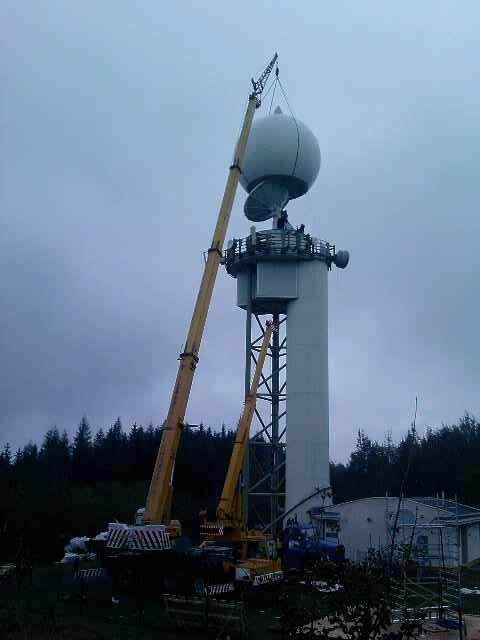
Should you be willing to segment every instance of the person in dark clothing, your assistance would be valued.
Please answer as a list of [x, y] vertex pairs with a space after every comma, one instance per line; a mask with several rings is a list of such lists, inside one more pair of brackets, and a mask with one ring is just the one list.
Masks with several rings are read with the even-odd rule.
[[277, 223], [277, 228], [282, 230], [286, 228], [286, 224], [288, 223], [288, 217], [287, 212], [283, 209]]

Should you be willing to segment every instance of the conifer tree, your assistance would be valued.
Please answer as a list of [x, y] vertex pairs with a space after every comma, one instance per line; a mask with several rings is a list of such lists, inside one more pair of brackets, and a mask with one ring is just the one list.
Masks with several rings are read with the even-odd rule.
[[86, 417], [82, 417], [81, 421], [78, 426], [77, 431], [74, 437], [72, 448], [72, 472], [74, 482], [81, 484], [88, 483], [89, 477], [92, 472], [93, 450], [91, 429]]

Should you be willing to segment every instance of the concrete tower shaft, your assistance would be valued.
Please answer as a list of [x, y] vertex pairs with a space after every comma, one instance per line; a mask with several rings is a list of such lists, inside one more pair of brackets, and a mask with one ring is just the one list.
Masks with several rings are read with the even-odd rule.
[[[328, 366], [328, 265], [321, 260], [297, 263], [298, 297], [287, 304], [287, 346], [288, 350], [287, 371], [287, 422], [288, 426], [286, 456], [286, 510], [293, 508], [317, 489], [330, 486], [329, 469], [329, 411]], [[305, 521], [306, 510], [311, 506], [311, 502], [304, 502], [298, 510], [298, 517]]]

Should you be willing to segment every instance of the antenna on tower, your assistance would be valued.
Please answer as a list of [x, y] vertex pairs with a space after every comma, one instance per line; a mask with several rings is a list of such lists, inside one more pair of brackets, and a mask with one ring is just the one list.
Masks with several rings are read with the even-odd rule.
[[304, 195], [315, 181], [320, 167], [320, 150], [316, 137], [304, 123], [290, 115], [284, 114], [278, 106], [272, 114], [257, 120], [253, 126], [242, 168], [241, 184], [249, 194], [244, 206], [244, 212], [247, 218], [254, 222], [266, 221], [272, 218], [279, 218], [289, 201]]
[[279, 217], [289, 200], [288, 191], [287, 187], [279, 180], [264, 180], [258, 184], [253, 189], [249, 195], [244, 205], [244, 213], [249, 220], [257, 222], [264, 221], [274, 217]]

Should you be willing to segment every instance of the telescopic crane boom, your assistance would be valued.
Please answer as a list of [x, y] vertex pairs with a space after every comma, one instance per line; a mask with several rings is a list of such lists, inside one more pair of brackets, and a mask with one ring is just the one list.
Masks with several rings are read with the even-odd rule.
[[273, 537], [255, 529], [249, 529], [242, 516], [241, 506], [242, 502], [239, 490], [239, 477], [247, 448], [252, 420], [256, 407], [257, 394], [272, 333], [276, 328], [273, 323], [267, 322], [253, 377], [238, 427], [221, 497], [215, 512], [204, 511], [199, 514], [204, 521], [199, 530], [204, 537], [204, 541], [201, 546], [206, 557], [209, 558], [209, 551], [213, 549], [212, 564], [212, 572], [215, 568], [214, 558], [220, 548], [231, 548], [235, 550], [232, 556], [224, 559], [222, 565], [225, 577], [229, 576], [238, 585], [243, 584], [242, 589], [248, 584], [255, 586], [282, 579], [281, 560], [276, 553], [276, 542]]
[[254, 374], [238, 427], [221, 497], [216, 512], [217, 521], [229, 528], [240, 528], [242, 524], [241, 501], [238, 490], [239, 478], [249, 440], [249, 433], [256, 406], [257, 393], [264, 364], [273, 330], [275, 330], [273, 323], [267, 322], [260, 351], [258, 357]]
[[234, 159], [230, 169], [218, 217], [192, 317], [184, 349], [179, 358], [180, 362], [165, 425], [147, 497], [144, 518], [145, 522], [165, 524], [170, 523], [172, 492], [172, 478], [175, 460], [184, 424], [184, 420], [195, 370], [199, 359], [198, 355], [215, 282], [223, 252], [223, 246], [241, 170], [242, 164], [255, 110], [260, 106], [261, 95], [278, 57], [277, 53], [256, 82], [252, 79], [253, 90], [250, 95], [239, 139], [235, 150]]

